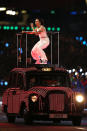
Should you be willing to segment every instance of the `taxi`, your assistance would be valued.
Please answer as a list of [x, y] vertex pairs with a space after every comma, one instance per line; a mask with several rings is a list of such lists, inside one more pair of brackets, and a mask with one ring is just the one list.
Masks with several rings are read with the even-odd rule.
[[8, 89], [4, 92], [2, 102], [2, 110], [6, 115], [9, 123], [14, 123], [17, 116], [19, 118], [24, 118], [24, 122], [27, 124], [32, 124], [33, 120], [51, 120], [55, 122], [59, 122], [62, 120], [67, 120], [72, 121], [73, 125], [78, 126], [81, 124], [81, 119], [82, 121], [84, 107], [85, 103], [85, 99], [84, 95], [79, 92], [76, 92], [72, 89], [70, 80], [69, 75], [66, 69], [62, 68], [59, 68], [55, 66], [46, 67], [42, 67], [32, 66], [33, 67], [23, 68], [16, 68], [12, 69], [10, 73], [9, 80]]

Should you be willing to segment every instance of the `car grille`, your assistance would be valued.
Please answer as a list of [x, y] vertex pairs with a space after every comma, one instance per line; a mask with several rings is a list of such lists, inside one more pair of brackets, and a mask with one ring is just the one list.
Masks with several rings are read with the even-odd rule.
[[49, 94], [49, 109], [50, 111], [63, 112], [64, 110], [64, 94], [57, 94], [53, 93], [55, 94]]

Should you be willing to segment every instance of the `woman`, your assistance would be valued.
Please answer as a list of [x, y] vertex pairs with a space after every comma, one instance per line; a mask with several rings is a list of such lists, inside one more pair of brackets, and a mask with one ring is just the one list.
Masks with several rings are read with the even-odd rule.
[[44, 51], [42, 50], [46, 48], [47, 48], [50, 42], [49, 41], [49, 37], [48, 39], [47, 33], [45, 28], [41, 23], [39, 19], [36, 19], [35, 22], [36, 27], [35, 29], [33, 23], [30, 24], [31, 27], [33, 31], [33, 34], [38, 35], [40, 39], [35, 45], [32, 49], [31, 54], [34, 60], [35, 58], [36, 62], [35, 64], [47, 64], [47, 62], [48, 60], [46, 55]]

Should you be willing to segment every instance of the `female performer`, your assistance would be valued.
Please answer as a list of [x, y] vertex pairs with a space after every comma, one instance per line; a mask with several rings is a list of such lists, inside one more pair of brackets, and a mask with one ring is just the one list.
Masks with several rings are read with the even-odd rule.
[[46, 55], [43, 49], [47, 48], [50, 42], [48, 37], [47, 34], [45, 27], [42, 25], [40, 20], [38, 19], [36, 19], [35, 22], [36, 27], [35, 29], [33, 23], [30, 24], [31, 27], [33, 31], [33, 34], [38, 35], [40, 39], [34, 46], [32, 49], [31, 54], [34, 60], [35, 58], [36, 62], [35, 64], [47, 64], [47, 62], [48, 60]]

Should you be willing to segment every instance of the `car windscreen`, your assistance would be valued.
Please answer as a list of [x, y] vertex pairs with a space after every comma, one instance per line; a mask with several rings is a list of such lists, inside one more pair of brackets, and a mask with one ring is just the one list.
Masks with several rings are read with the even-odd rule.
[[27, 73], [26, 76], [26, 80], [28, 88], [29, 87], [35, 86], [39, 86], [54, 87], [70, 87], [70, 83], [68, 74], [64, 72], [30, 72], [32, 73]]

